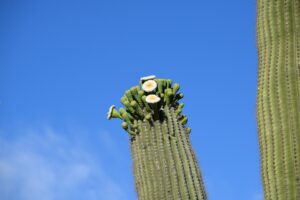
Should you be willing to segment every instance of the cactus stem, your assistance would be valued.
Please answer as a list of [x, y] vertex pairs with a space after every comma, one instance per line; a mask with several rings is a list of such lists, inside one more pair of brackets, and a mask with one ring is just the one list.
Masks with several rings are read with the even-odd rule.
[[[182, 98], [182, 94], [176, 94], [179, 90], [179, 84], [175, 83], [172, 88], [172, 81], [168, 79], [155, 79], [155, 77], [141, 78], [141, 84], [145, 86], [148, 83], [153, 84], [154, 88], [147, 90], [144, 86], [142, 91], [138, 86], [133, 87], [125, 92], [125, 95], [120, 99], [125, 108], [121, 108], [114, 115], [123, 118], [122, 126], [124, 130], [128, 132], [130, 138], [136, 186], [139, 200], [196, 200], [205, 200], [207, 199], [200, 171], [196, 160], [190, 145], [189, 138], [190, 129], [184, 126], [187, 122], [187, 117], [182, 114], [183, 103], [179, 104], [178, 100]], [[115, 110], [112, 106], [111, 113]]]

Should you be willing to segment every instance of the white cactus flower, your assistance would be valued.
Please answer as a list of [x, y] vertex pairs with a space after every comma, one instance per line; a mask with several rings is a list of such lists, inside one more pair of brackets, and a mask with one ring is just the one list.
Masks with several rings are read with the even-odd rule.
[[157, 83], [153, 80], [149, 80], [145, 81], [142, 85], [142, 89], [147, 92], [151, 92], [155, 90], [157, 87]]
[[148, 76], [142, 77], [141, 76], [140, 81], [144, 82], [142, 81], [152, 80], [156, 78], [156, 76], [155, 75], [152, 75]]
[[112, 107], [111, 105], [107, 114], [107, 118], [108, 120], [112, 118], [112, 114], [115, 107], [115, 105], [112, 105]]
[[147, 103], [153, 104], [159, 102], [161, 100], [160, 97], [156, 96], [158, 95], [151, 94], [149, 95], [147, 95], [145, 100], [146, 100]]

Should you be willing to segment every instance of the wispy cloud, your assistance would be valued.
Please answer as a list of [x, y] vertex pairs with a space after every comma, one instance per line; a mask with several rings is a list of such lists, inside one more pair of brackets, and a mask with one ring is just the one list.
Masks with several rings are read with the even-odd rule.
[[106, 173], [106, 171], [98, 156], [83, 145], [75, 139], [64, 134], [60, 134], [53, 130], [47, 128], [45, 129], [38, 129], [22, 132], [9, 137], [0, 136], [0, 199], [7, 200], [56, 200], [65, 199], [109, 200], [130, 199], [120, 184]]
[[263, 194], [261, 193], [256, 193], [255, 195], [254, 193], [252, 200], [263, 200]]

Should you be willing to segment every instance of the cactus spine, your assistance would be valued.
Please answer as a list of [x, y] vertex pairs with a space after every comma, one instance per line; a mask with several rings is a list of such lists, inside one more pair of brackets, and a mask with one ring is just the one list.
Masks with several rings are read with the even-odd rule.
[[271, 200], [275, 199], [282, 200], [300, 200], [300, 0], [257, 0], [257, 41], [259, 57], [259, 71], [257, 101], [257, 117], [259, 134], [261, 161], [262, 172], [265, 200]]
[[119, 118], [123, 120], [122, 126], [130, 135], [131, 150], [132, 154], [137, 194], [140, 200], [203, 200], [207, 199], [201, 174], [193, 151], [189, 139], [190, 128], [186, 128], [187, 117], [182, 114], [183, 104], [178, 102], [183, 96], [182, 92], [178, 94], [179, 84], [172, 85], [172, 81], [165, 79], [156, 79], [155, 76], [143, 77], [140, 83], [142, 87], [136, 86], [127, 91], [121, 100], [126, 109], [121, 108], [119, 113], [113, 105], [108, 112], [108, 119], [115, 118]]

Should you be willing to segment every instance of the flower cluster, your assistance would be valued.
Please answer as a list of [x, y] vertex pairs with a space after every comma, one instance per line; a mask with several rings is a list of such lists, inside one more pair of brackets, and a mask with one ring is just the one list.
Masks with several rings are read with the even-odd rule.
[[178, 116], [183, 124], [187, 124], [187, 117], [181, 114], [183, 104], [178, 102], [183, 97], [183, 93], [178, 93], [180, 86], [178, 83], [172, 84], [172, 80], [168, 79], [158, 79], [153, 75], [149, 76], [140, 78], [140, 86], [135, 86], [125, 92], [124, 96], [120, 99], [125, 108], [120, 108], [118, 112], [114, 105], [111, 106], [107, 115], [107, 119], [115, 118], [119, 118], [123, 121], [122, 126], [129, 134], [134, 135], [138, 133], [137, 121], [140, 120], [144, 121], [147, 120], [151, 122], [157, 120], [163, 120], [163, 109], [165, 106], [174, 107]]

